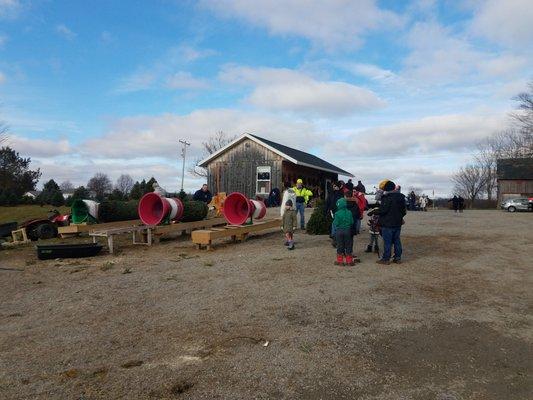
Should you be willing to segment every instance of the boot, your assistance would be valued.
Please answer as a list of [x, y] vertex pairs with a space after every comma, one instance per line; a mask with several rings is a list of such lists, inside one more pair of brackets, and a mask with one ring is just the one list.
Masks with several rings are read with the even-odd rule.
[[375, 245], [374, 248], [374, 253], [379, 254], [379, 249], [378, 245]]
[[352, 255], [347, 255], [346, 258], [346, 264], [350, 266], [354, 266], [355, 264], [354, 260]]
[[335, 262], [333, 263], [336, 265], [344, 265], [343, 255], [341, 254], [337, 254], [337, 257]]
[[368, 245], [365, 251], [367, 253], [371, 253], [372, 251], [372, 245]]

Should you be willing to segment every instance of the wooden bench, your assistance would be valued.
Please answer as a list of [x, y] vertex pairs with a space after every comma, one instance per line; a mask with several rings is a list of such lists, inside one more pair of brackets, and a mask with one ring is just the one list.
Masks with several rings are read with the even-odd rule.
[[58, 227], [58, 235], [62, 238], [77, 236], [81, 233], [86, 233], [99, 230], [128, 227], [143, 225], [142, 224], [141, 220], [130, 220], [128, 221], [118, 221], [105, 223], [95, 224], [71, 224], [67, 226]]
[[208, 250], [212, 250], [212, 242], [217, 239], [230, 238], [234, 241], [244, 241], [250, 233], [253, 233], [275, 228], [281, 228], [281, 218], [277, 218], [271, 220], [256, 222], [250, 225], [229, 225], [219, 228], [214, 228], [194, 231], [191, 235], [192, 242], [195, 244], [197, 249], [200, 249], [204, 247]]

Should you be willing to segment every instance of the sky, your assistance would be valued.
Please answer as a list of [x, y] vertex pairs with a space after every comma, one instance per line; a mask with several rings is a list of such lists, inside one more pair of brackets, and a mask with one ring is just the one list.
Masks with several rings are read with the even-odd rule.
[[[416, 187], [431, 195], [446, 196], [452, 192], [451, 174], [471, 158], [479, 141], [509, 125], [509, 113], [516, 105], [511, 99], [533, 79], [533, 5], [530, 0], [414, 0], [410, 1], [336, 0], [200, 0], [104, 1], [0, 0], [0, 119], [9, 125], [9, 144], [42, 170], [41, 184], [51, 178], [83, 186], [97, 172], [107, 173], [113, 181], [125, 172], [136, 180], [153, 176], [169, 191], [178, 190], [181, 177], [180, 138], [190, 141], [189, 161], [202, 158], [202, 142], [220, 130], [230, 136], [251, 133], [318, 155], [353, 174], [370, 188], [386, 177], [406, 187]], [[203, 182], [187, 174], [184, 189], [193, 191]]]

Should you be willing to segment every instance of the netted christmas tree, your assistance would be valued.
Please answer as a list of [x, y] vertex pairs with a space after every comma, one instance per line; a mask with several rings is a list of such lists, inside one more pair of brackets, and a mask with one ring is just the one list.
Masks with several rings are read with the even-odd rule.
[[101, 202], [99, 206], [98, 219], [99, 222], [111, 222], [120, 221], [135, 220], [139, 218], [138, 213], [138, 200], [124, 201], [112, 200], [110, 201], [105, 201]]
[[208, 211], [208, 207], [204, 202], [191, 200], [191, 201], [183, 201], [184, 207], [184, 213], [181, 222], [187, 222], [203, 220], [207, 215]]
[[323, 235], [330, 234], [331, 228], [332, 219], [329, 213], [326, 214], [325, 207], [325, 202], [322, 200], [318, 200], [316, 204], [313, 212], [307, 224], [306, 230], [308, 234], [319, 235]]

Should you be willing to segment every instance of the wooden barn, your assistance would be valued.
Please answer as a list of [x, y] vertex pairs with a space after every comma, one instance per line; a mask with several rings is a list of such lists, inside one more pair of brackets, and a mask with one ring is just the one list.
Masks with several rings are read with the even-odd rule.
[[201, 161], [198, 165], [207, 169], [208, 173], [208, 185], [211, 191], [230, 193], [236, 191], [240, 192], [251, 198], [259, 196], [266, 198], [273, 188], [283, 189], [284, 182], [289, 182], [293, 185], [299, 177], [304, 180], [304, 185], [313, 192], [316, 197], [317, 193], [326, 193], [326, 188], [329, 183], [338, 180], [339, 175], [353, 177], [350, 173], [314, 155], [250, 134], [244, 134], [207, 158]]
[[511, 159], [500, 159], [497, 163], [497, 181], [498, 203], [512, 198], [527, 197], [533, 197], [533, 158], [513, 158]]

